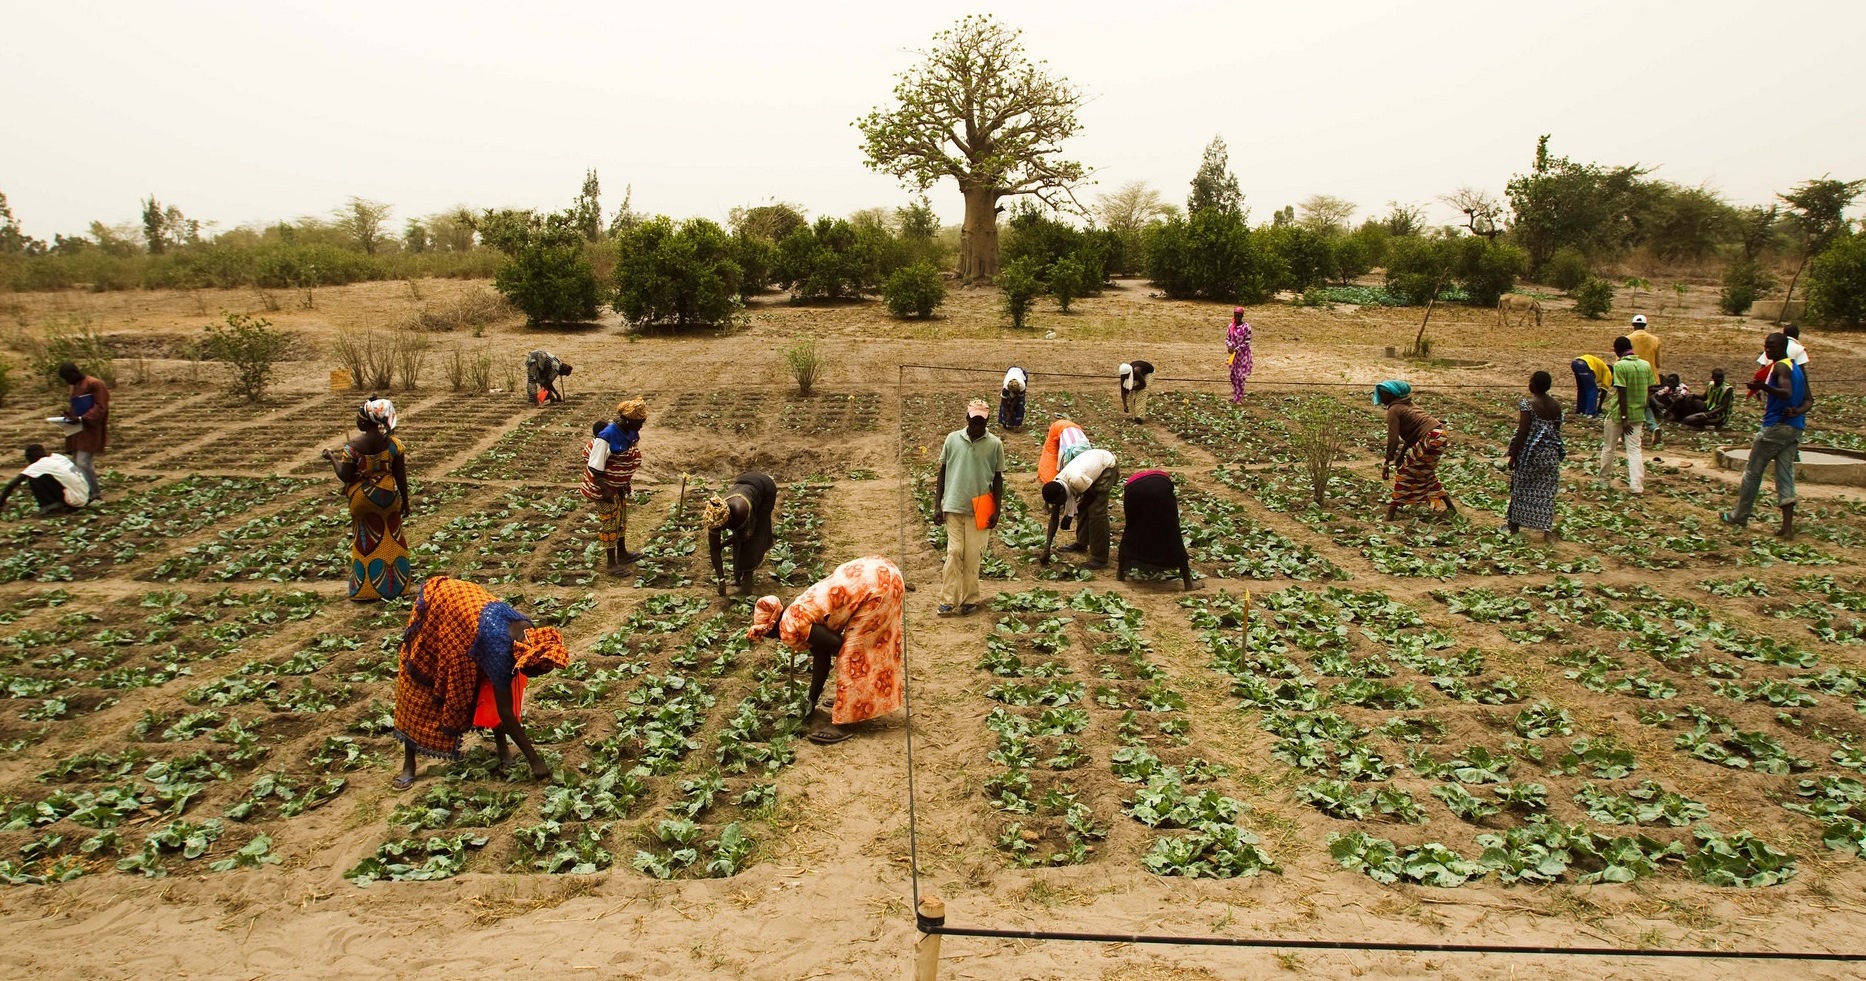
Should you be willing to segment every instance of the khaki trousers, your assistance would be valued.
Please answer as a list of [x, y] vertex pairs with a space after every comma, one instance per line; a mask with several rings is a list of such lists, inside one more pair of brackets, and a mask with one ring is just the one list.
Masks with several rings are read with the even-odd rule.
[[1131, 417], [1144, 421], [1146, 417], [1146, 407], [1150, 389], [1143, 389], [1128, 393], [1128, 403]]
[[982, 603], [979, 581], [979, 573], [988, 532], [977, 528], [974, 514], [945, 513], [944, 517], [948, 541], [947, 554], [942, 573], [941, 604], [955, 606]]

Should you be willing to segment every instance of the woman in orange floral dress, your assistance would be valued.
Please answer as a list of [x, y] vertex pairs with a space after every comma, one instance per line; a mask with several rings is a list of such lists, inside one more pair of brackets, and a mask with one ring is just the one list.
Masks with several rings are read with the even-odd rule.
[[842, 727], [888, 714], [902, 707], [904, 698], [903, 623], [904, 580], [898, 568], [884, 558], [872, 556], [849, 561], [809, 588], [786, 607], [773, 595], [758, 599], [749, 636], [754, 642], [775, 632], [780, 642], [798, 653], [809, 651], [813, 657], [807, 712], [813, 712], [825, 686], [832, 660], [837, 668], [835, 695], [830, 723], [810, 732], [809, 739], [825, 745], [845, 740], [852, 734]]

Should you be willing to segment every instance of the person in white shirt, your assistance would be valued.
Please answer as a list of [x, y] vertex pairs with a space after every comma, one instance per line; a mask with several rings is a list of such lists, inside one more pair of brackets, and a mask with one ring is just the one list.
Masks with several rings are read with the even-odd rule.
[[31, 444], [24, 449], [28, 466], [0, 491], [0, 511], [16, 489], [23, 483], [30, 487], [41, 517], [66, 513], [88, 506], [91, 500], [88, 483], [73, 461], [61, 454], [49, 454], [41, 444]]
[[1040, 563], [1048, 565], [1052, 543], [1060, 526], [1067, 527], [1070, 519], [1075, 521], [1075, 542], [1056, 549], [1065, 552], [1088, 552], [1087, 568], [1096, 569], [1106, 568], [1111, 542], [1109, 519], [1110, 496], [1119, 476], [1114, 455], [1108, 450], [1091, 448], [1078, 454], [1058, 472], [1056, 479], [1043, 486], [1043, 498], [1051, 513]]
[[[1807, 351], [1798, 339], [1800, 331], [1798, 325], [1791, 324], [1783, 328], [1782, 332], [1787, 338], [1787, 360], [1798, 366], [1805, 368], [1809, 362]], [[1756, 363], [1760, 366], [1767, 366], [1772, 364], [1765, 352], [1757, 356]]]

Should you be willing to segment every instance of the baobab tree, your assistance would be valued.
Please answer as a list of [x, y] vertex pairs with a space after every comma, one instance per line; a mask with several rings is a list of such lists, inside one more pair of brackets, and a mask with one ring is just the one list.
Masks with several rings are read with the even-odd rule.
[[1080, 130], [1076, 114], [1083, 96], [1068, 80], [1050, 75], [1042, 61], [1030, 62], [1018, 40], [1022, 34], [987, 15], [971, 15], [934, 37], [933, 49], [921, 52], [925, 61], [898, 77], [892, 108], [877, 108], [853, 124], [863, 132], [866, 165], [923, 192], [948, 176], [957, 182], [965, 200], [958, 273], [967, 281], [993, 278], [998, 271], [998, 213], [1001, 199], [1029, 193], [1054, 208], [1082, 210], [1073, 193], [1088, 175], [1081, 163], [1061, 158], [1060, 144]]

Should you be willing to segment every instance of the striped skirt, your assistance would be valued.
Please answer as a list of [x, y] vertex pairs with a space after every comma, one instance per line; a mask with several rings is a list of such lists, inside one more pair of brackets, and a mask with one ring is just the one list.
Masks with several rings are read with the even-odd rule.
[[1448, 435], [1441, 429], [1435, 429], [1406, 450], [1399, 463], [1390, 504], [1394, 507], [1417, 505], [1435, 506], [1440, 502], [1450, 506], [1450, 499], [1437, 475], [1438, 465], [1449, 443]]

